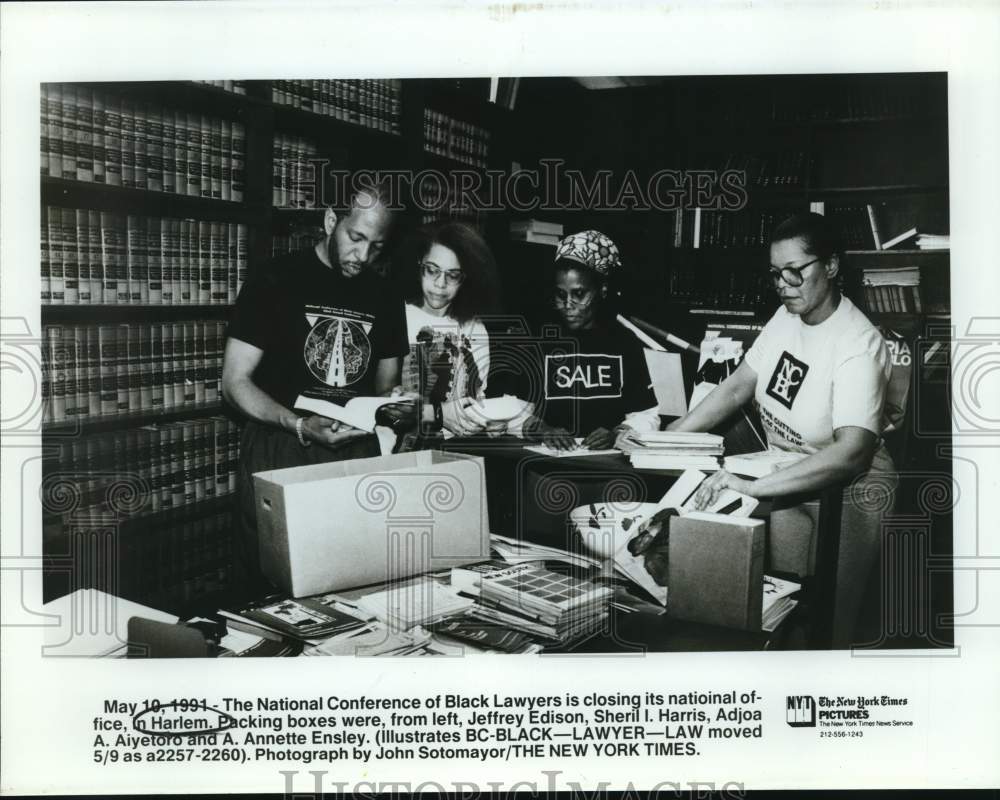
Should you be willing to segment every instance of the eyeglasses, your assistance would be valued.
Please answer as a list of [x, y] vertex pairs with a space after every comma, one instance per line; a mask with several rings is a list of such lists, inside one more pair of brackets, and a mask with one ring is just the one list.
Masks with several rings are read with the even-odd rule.
[[566, 307], [585, 307], [592, 303], [596, 295], [594, 291], [588, 291], [585, 295], [572, 297], [563, 295], [557, 293], [553, 295], [553, 301], [555, 305]]
[[443, 276], [447, 286], [458, 286], [465, 280], [465, 273], [460, 270], [443, 270], [437, 266], [429, 263], [421, 263], [422, 274], [436, 283], [438, 278]]
[[789, 286], [795, 287], [803, 285], [804, 279], [802, 274], [805, 269], [821, 260], [821, 258], [816, 258], [804, 264], [796, 267], [787, 266], [780, 269], [771, 269], [768, 271], [773, 284], [777, 287], [782, 279]]

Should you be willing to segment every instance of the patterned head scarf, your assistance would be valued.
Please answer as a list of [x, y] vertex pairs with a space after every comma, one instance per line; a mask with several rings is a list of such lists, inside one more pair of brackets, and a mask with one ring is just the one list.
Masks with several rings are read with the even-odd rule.
[[569, 235], [562, 239], [558, 245], [555, 258], [574, 260], [593, 270], [605, 278], [609, 276], [611, 272], [620, 268], [621, 264], [618, 248], [611, 239], [601, 232], [594, 230], [588, 230]]

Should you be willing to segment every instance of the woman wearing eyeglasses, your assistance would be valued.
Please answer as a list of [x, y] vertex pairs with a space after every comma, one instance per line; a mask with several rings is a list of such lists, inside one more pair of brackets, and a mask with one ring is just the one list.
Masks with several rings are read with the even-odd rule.
[[465, 224], [449, 222], [418, 230], [414, 248], [406, 260], [413, 265], [403, 275], [406, 318], [410, 352], [403, 365], [403, 392], [419, 395], [423, 401], [422, 420], [426, 427], [442, 429], [453, 435], [470, 435], [482, 429], [482, 423], [465, 412], [466, 405], [484, 396], [489, 369], [489, 344], [487, 332], [479, 317], [491, 312], [498, 292], [495, 261], [488, 246], [478, 232]]
[[531, 403], [528, 417], [511, 424], [511, 432], [540, 440], [559, 450], [575, 448], [577, 437], [587, 449], [610, 449], [625, 429], [656, 430], [660, 426], [656, 400], [651, 388], [642, 345], [615, 321], [608, 284], [610, 275], [621, 266], [618, 248], [610, 238], [598, 231], [590, 230], [568, 235], [559, 243], [551, 276], [551, 300], [560, 336], [540, 339], [543, 363], [526, 365], [525, 376], [531, 375], [533, 386], [523, 386], [515, 393]]
[[[761, 332], [738, 369], [694, 409], [668, 427], [678, 431], [708, 431], [753, 399], [758, 406], [770, 449], [803, 454], [801, 460], [751, 481], [721, 470], [709, 478], [695, 497], [700, 508], [709, 505], [726, 487], [759, 498], [799, 498], [859, 478], [853, 497], [864, 497], [865, 481], [877, 481], [881, 490], [894, 491], [896, 480], [893, 464], [882, 442], [882, 412], [892, 363], [881, 334], [839, 288], [840, 261], [835, 233], [826, 217], [812, 213], [793, 216], [778, 225], [770, 237], [770, 277], [782, 304]], [[845, 499], [838, 573], [836, 634], [841, 646], [849, 642], [866, 583], [879, 551], [879, 512], [868, 512]]]

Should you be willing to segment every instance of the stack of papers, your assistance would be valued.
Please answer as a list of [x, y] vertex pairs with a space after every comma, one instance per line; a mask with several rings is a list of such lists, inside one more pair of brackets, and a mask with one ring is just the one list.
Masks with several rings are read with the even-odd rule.
[[545, 561], [558, 561], [582, 568], [595, 568], [600, 566], [600, 561], [582, 554], [569, 552], [565, 550], [510, 538], [496, 534], [490, 534], [490, 546], [492, 551], [509, 564], [515, 564]]
[[456, 589], [439, 583], [428, 577], [424, 579], [394, 586], [365, 595], [356, 602], [360, 610], [371, 614], [394, 630], [408, 630], [416, 626], [432, 623], [465, 612], [473, 605], [474, 601], [460, 595]]
[[334, 637], [304, 648], [303, 656], [397, 656], [410, 655], [423, 650], [432, 640], [429, 632], [418, 626], [406, 631], [392, 631], [387, 626], [377, 623], [350, 634]]
[[764, 578], [762, 616], [762, 630], [772, 633], [784, 619], [797, 605], [799, 601], [791, 599], [790, 595], [800, 590], [801, 584], [765, 575]]
[[916, 245], [919, 249], [926, 250], [945, 250], [950, 248], [950, 235], [944, 234], [919, 234], [916, 239]]
[[638, 469], [717, 469], [724, 450], [723, 437], [706, 433], [658, 431], [656, 432], [633, 433], [624, 439], [625, 448], [633, 466]]
[[363, 627], [365, 620], [345, 609], [335, 608], [332, 603], [325, 603], [319, 598], [284, 599], [267, 603], [255, 604], [236, 611], [220, 610], [219, 614], [226, 619], [230, 628], [261, 636], [265, 638], [286, 637], [305, 642], [322, 640], [330, 636]]
[[727, 456], [724, 460], [724, 468], [733, 474], [747, 477], [758, 478], [787, 467], [804, 458], [805, 454], [791, 452], [774, 449], [735, 456]]
[[606, 449], [590, 449], [582, 446], [583, 437], [576, 437], [574, 440], [576, 444], [574, 448], [563, 450], [552, 448], [547, 445], [525, 446], [525, 450], [552, 457], [560, 458], [601, 455], [618, 455], [620, 451], [614, 448]]

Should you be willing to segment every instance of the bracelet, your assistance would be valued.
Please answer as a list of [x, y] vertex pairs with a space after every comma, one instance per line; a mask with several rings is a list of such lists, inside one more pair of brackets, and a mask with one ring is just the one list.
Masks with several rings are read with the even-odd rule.
[[295, 424], [295, 429], [298, 440], [301, 446], [305, 447], [309, 447], [313, 444], [303, 436], [303, 429], [305, 418], [303, 417], [298, 417]]

